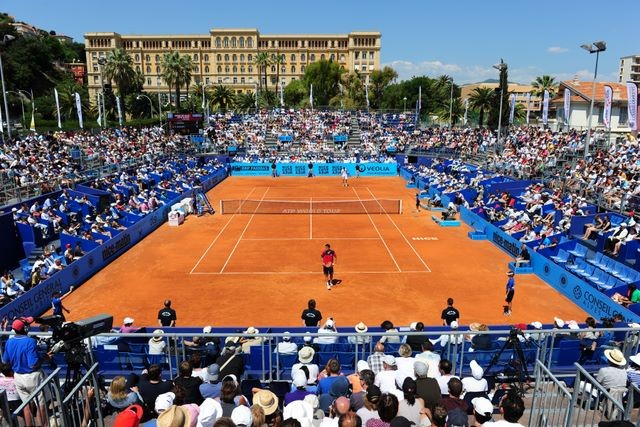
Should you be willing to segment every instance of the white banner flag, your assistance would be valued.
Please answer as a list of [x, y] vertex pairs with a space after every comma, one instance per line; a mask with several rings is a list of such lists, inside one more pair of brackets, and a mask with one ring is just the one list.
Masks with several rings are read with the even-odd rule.
[[[0, 135], [1, 133], [4, 137], [4, 128], [3, 123], [2, 108], [0, 108]], [[4, 138], [3, 139], [4, 141]]]
[[76, 92], [75, 95], [76, 106], [79, 123], [80, 128], [83, 129], [83, 121], [82, 108], [80, 94]]
[[571, 98], [571, 91], [567, 88], [565, 88], [564, 95], [564, 118], [565, 124], [569, 125], [570, 121], [570, 116], [571, 112], [570, 108]]
[[635, 83], [631, 82], [627, 82], [628, 110], [628, 120], [629, 126], [632, 131], [638, 131], [638, 104], [637, 106], [638, 96], [637, 87]]
[[421, 86], [419, 86], [418, 103], [418, 110], [420, 113], [422, 106], [422, 101], [421, 96], [422, 98], [421, 91]]
[[97, 97], [98, 113], [97, 122], [99, 126], [102, 126], [102, 118], [101, 97], [99, 92], [96, 96]]
[[54, 97], [56, 105], [57, 118], [58, 122], [58, 128], [60, 129], [62, 128], [60, 112], [59, 97], [58, 92], [56, 88], [54, 88]]
[[284, 105], [283, 90], [283, 86], [281, 83], [280, 88], [280, 106], [283, 107], [284, 107], [285, 103]]
[[527, 92], [526, 97], [526, 124], [529, 125], [530, 107], [531, 98], [531, 94]]
[[365, 89], [366, 107], [369, 108], [370, 106], [369, 95], [368, 88], [368, 84], [365, 84]]
[[465, 109], [464, 114], [463, 125], [466, 126], [468, 122], [468, 116], [469, 100], [467, 97], [464, 102]]
[[310, 84], [310, 93], [309, 100], [311, 108], [313, 109], [313, 84]]
[[514, 120], [516, 99], [516, 95], [515, 94], [511, 94], [510, 99], [510, 108], [509, 123], [512, 124], [513, 124]]
[[117, 113], [118, 113], [119, 126], [122, 127], [122, 115], [120, 98], [118, 95], [116, 98]]
[[542, 121], [544, 125], [546, 125], [548, 121], [549, 100], [549, 93], [546, 89], [544, 92], [543, 100], [543, 104]]
[[605, 97], [604, 102], [603, 121], [606, 129], [611, 129], [611, 113], [613, 97], [613, 91], [611, 86], [605, 84], [604, 89]]

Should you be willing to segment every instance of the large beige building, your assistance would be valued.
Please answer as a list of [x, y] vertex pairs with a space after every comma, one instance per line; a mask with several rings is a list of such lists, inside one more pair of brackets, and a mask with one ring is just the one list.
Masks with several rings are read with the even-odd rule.
[[619, 77], [619, 83], [625, 83], [631, 81], [636, 83], [640, 83], [640, 55], [632, 55], [620, 58]]
[[[525, 85], [514, 83], [508, 83], [508, 92], [516, 94], [516, 102], [523, 105], [526, 109], [527, 99], [526, 101], [527, 94], [531, 93], [534, 89], [534, 87], [530, 85]], [[484, 82], [480, 83], [476, 83], [463, 85], [460, 87], [462, 100], [469, 98], [474, 90], [481, 87], [485, 88], [496, 89], [500, 86], [497, 82]], [[541, 109], [541, 98], [531, 94], [530, 103], [530, 111], [537, 111]]]
[[[163, 102], [167, 102], [170, 90], [161, 77], [161, 61], [164, 54], [173, 50], [190, 56], [194, 64], [192, 75], [192, 84], [226, 85], [231, 87], [235, 93], [254, 92], [259, 82], [259, 67], [254, 63], [258, 52], [266, 52], [273, 58], [281, 54], [284, 58], [284, 63], [280, 65], [280, 83], [284, 85], [301, 78], [309, 64], [324, 59], [336, 61], [348, 71], [358, 71], [367, 82], [371, 72], [380, 68], [381, 33], [377, 32], [353, 32], [346, 34], [313, 35], [309, 34], [273, 35], [262, 35], [257, 29], [212, 29], [207, 35], [122, 35], [112, 32], [85, 33], [85, 39], [88, 87], [92, 103], [101, 87], [99, 58], [104, 57], [114, 48], [123, 48], [131, 55], [135, 68], [144, 74], [144, 91], [158, 93], [163, 96]], [[275, 64], [268, 68], [268, 81], [262, 84], [274, 90], [277, 72]]]

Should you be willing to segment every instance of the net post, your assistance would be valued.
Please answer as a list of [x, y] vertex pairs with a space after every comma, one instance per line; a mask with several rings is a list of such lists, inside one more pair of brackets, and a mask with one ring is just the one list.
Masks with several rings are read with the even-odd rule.
[[399, 199], [399, 213], [402, 214], [403, 210], [403, 200], [401, 199]]

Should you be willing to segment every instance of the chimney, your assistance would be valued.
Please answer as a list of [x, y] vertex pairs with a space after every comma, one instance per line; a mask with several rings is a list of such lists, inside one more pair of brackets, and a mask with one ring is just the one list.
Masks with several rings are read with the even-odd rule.
[[579, 75], [575, 74], [573, 80], [573, 84], [576, 85], [577, 85], [579, 81], [578, 78], [578, 76]]

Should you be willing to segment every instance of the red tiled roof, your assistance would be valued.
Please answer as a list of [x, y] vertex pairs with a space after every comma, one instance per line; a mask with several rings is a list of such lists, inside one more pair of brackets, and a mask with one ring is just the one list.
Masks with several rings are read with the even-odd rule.
[[[566, 87], [572, 92], [571, 102], [590, 102], [593, 89], [593, 81], [564, 81], [560, 83], [558, 93], [552, 101], [554, 103], [562, 103], [564, 98], [564, 91]], [[626, 84], [614, 82], [596, 82], [596, 91], [595, 102], [604, 102], [604, 86], [611, 86], [613, 90], [613, 102], [627, 102], [627, 91]]]

